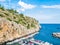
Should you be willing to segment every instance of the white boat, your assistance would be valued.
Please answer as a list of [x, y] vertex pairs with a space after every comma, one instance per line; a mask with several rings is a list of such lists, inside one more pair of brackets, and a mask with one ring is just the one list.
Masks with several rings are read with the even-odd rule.
[[10, 44], [17, 43], [18, 41], [19, 45], [52, 45], [54, 44], [50, 44], [50, 43], [39, 40], [36, 40], [32, 37], [36, 34], [39, 34], [37, 33], [39, 32], [32, 34], [22, 38], [15, 40], [11, 42], [8, 42], [7, 45], [12, 45]]

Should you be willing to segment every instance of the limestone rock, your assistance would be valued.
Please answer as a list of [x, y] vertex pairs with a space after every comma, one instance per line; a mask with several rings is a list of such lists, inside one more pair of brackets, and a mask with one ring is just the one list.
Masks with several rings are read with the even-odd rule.
[[60, 32], [56, 32], [58, 33], [53, 33], [53, 36], [59, 38], [60, 38]]
[[4, 18], [0, 18], [0, 44], [5, 42], [10, 41], [23, 36], [33, 33], [39, 31], [39, 27], [37, 26], [36, 30], [35, 28], [29, 29], [28, 29], [20, 24], [18, 24], [12, 21], [7, 20]]

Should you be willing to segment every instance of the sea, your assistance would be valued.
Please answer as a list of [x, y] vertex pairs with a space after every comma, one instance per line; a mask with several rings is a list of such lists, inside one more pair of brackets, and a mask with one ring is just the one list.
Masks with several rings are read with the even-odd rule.
[[60, 45], [60, 39], [52, 36], [53, 33], [56, 32], [60, 32], [60, 24], [41, 24], [40, 23], [41, 27], [39, 31], [39, 33], [34, 36], [34, 39], [39, 40], [43, 40], [41, 41], [52, 43], [54, 45]]

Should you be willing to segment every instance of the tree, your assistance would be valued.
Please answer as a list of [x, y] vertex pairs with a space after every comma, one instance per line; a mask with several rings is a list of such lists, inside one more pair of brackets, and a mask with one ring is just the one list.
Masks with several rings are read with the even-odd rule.
[[16, 10], [12, 9], [7, 9], [10, 13], [14, 13], [12, 14], [18, 13]]
[[30, 25], [28, 23], [27, 28], [28, 29], [30, 29]]
[[4, 7], [4, 5], [3, 7], [0, 3], [0, 9], [5, 10]]
[[20, 16], [23, 17], [25, 16], [21, 13]]

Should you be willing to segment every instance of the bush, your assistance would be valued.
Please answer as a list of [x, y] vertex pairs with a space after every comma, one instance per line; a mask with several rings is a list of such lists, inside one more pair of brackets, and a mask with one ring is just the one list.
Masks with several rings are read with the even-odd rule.
[[1, 17], [4, 17], [4, 15], [2, 14], [0, 14]]
[[13, 21], [16, 22], [18, 25], [19, 21], [18, 21]]
[[35, 27], [36, 26], [32, 23], [31, 22], [31, 27]]
[[12, 19], [8, 18], [7, 19], [7, 20], [12, 21]]
[[27, 28], [28, 29], [30, 29], [30, 25], [28, 23]]
[[24, 16], [21, 12], [20, 17], [24, 17]]
[[8, 16], [10, 15], [7, 13], [3, 13]]
[[5, 8], [4, 7], [0, 5], [0, 9], [5, 10]]

